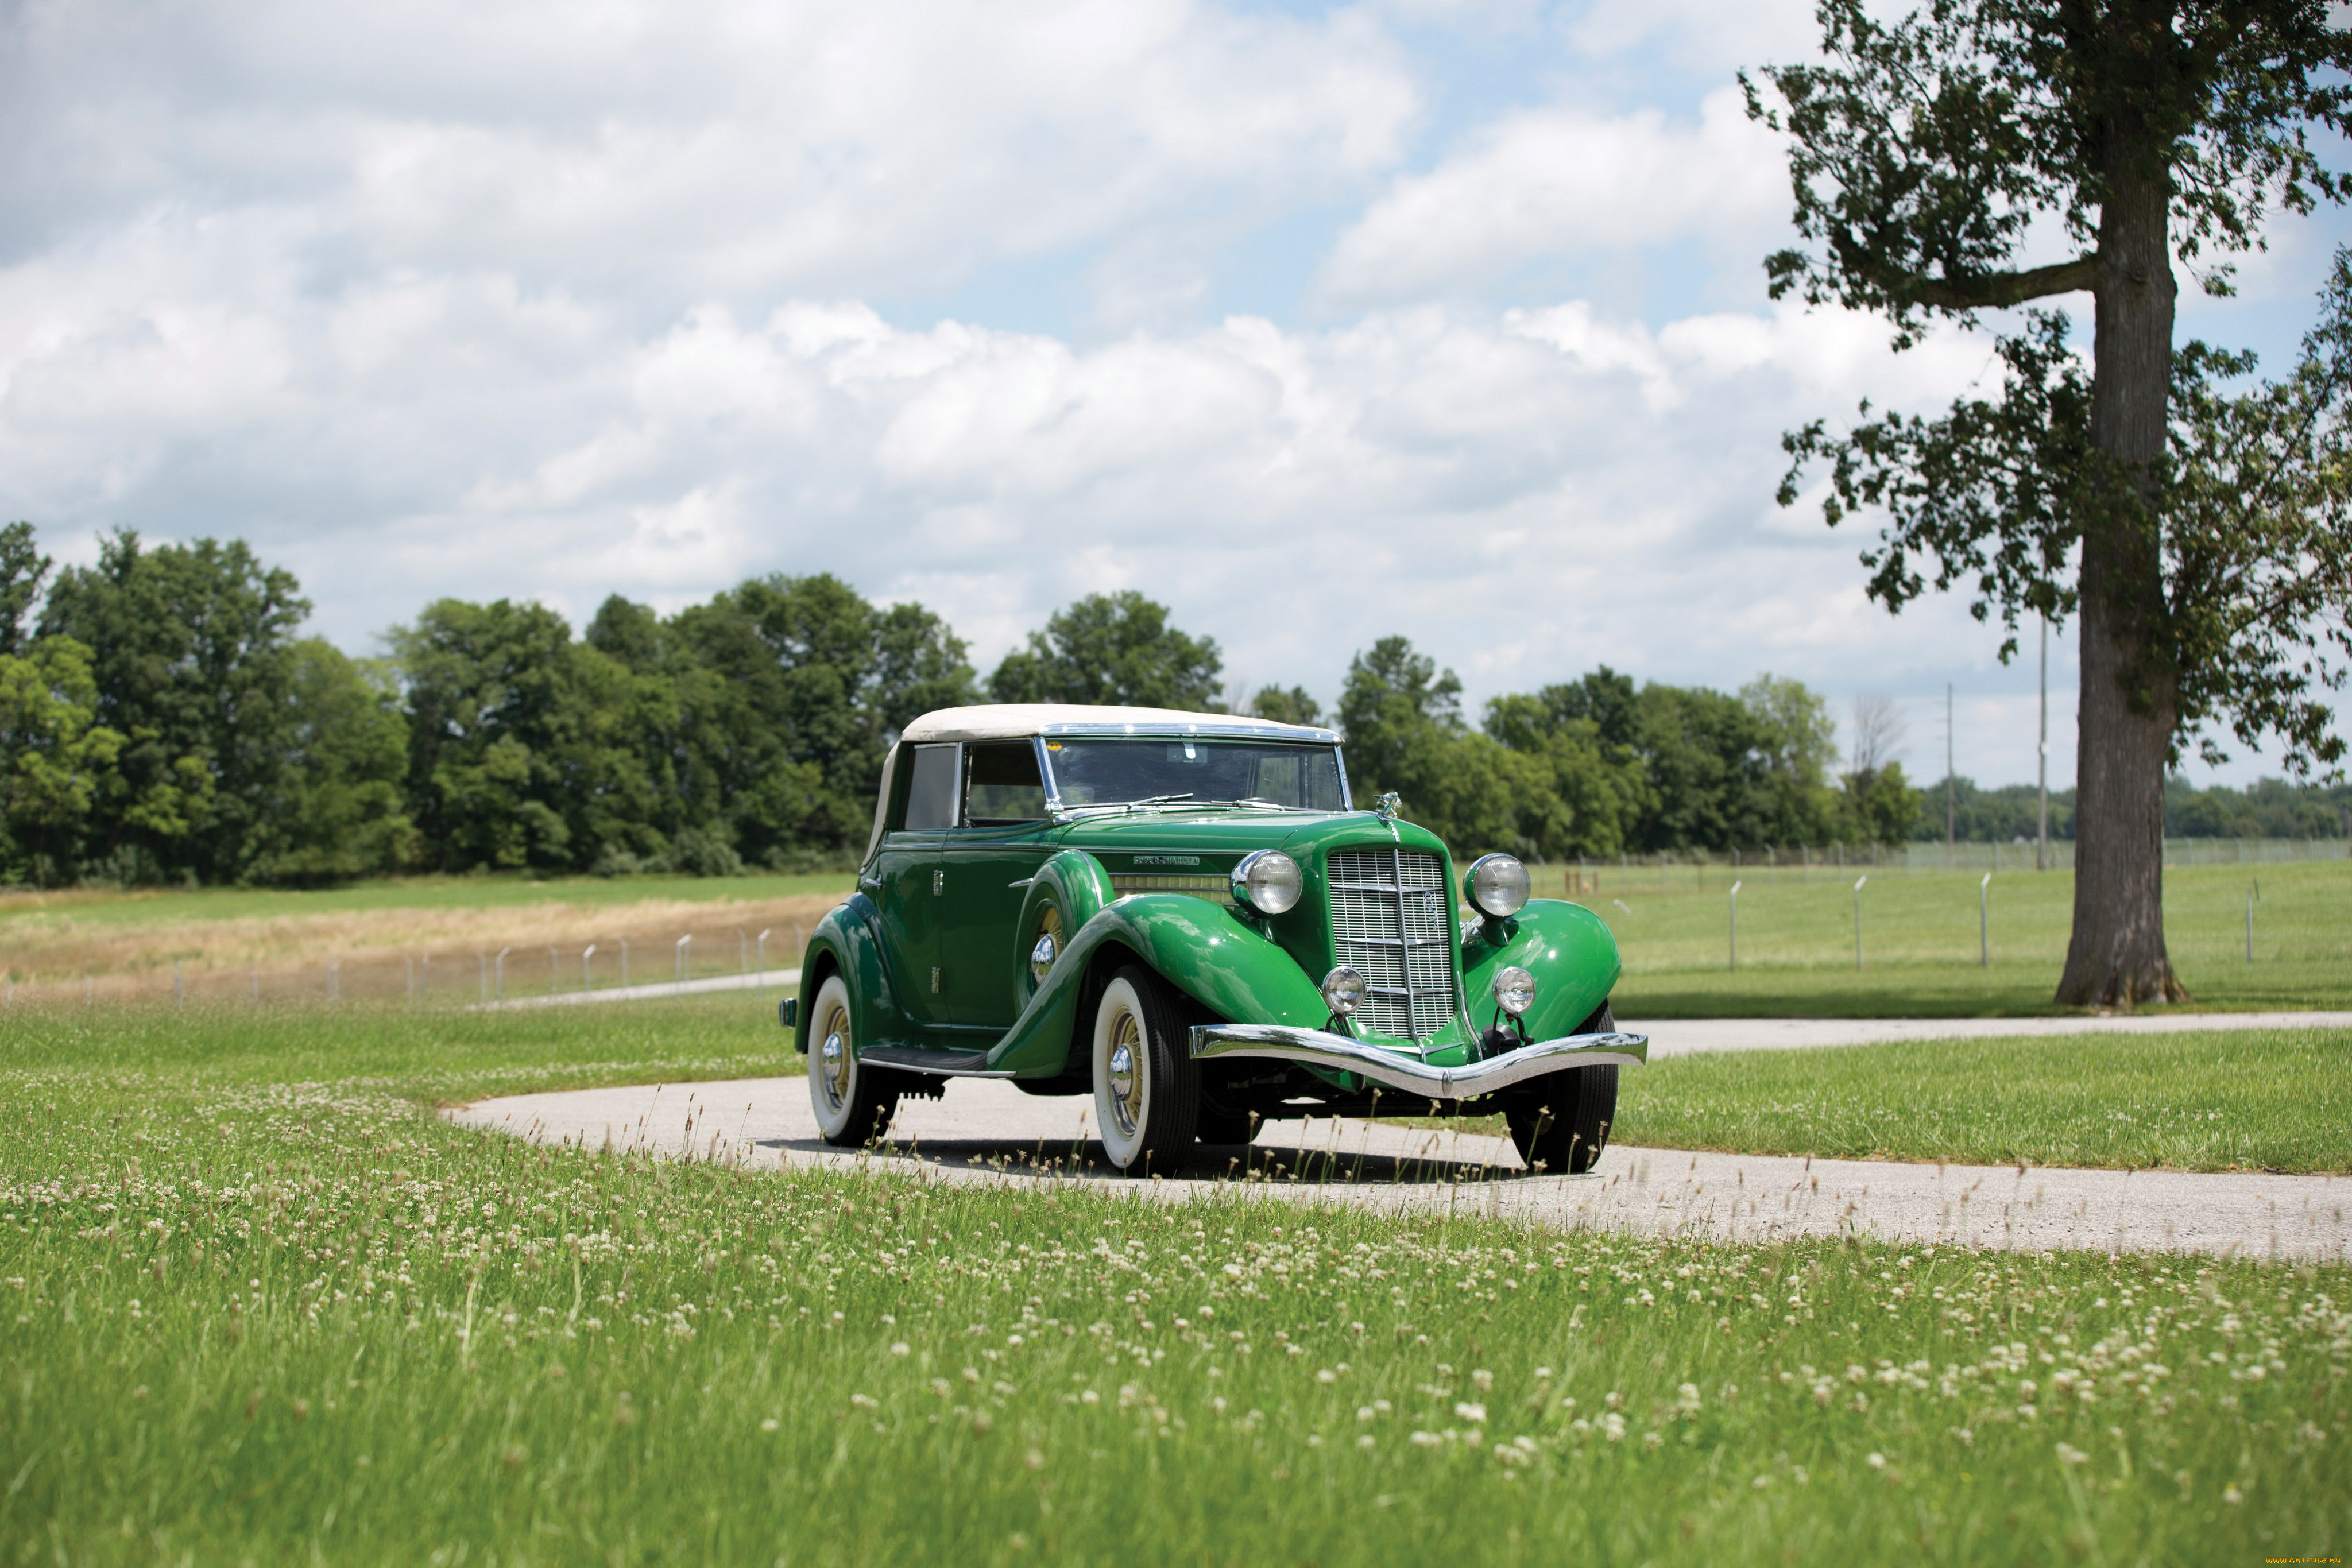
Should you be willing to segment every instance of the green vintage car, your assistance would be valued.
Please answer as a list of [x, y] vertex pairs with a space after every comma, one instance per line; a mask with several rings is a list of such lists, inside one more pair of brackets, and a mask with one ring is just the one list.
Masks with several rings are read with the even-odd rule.
[[1357, 808], [1336, 733], [1227, 716], [1123, 707], [1000, 705], [933, 711], [910, 724], [889, 753], [856, 893], [817, 925], [782, 1019], [809, 1061], [810, 1097], [825, 1140], [852, 1147], [878, 1137], [902, 1096], [937, 1096], [952, 1077], [1001, 1078], [1038, 1095], [1092, 1095], [1104, 1153], [1127, 1173], [1181, 1170], [1196, 1144], [1244, 1145], [1259, 1120], [1317, 1113], [1505, 1115], [1523, 1158], [1553, 1173], [1589, 1171], [1609, 1138], [1620, 1067], [1646, 1060], [1646, 1038], [1617, 1031], [1608, 1000], [1622, 967], [1612, 932], [1585, 908], [1530, 897], [1528, 870], [1511, 855], [1486, 855], [1456, 880], [1444, 842], [1401, 817], [1394, 797]]

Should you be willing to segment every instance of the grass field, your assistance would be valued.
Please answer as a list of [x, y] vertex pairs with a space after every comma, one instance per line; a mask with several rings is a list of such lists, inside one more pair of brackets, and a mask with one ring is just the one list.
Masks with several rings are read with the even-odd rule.
[[[1611, 922], [1627, 967], [1617, 994], [1620, 1016], [1643, 1018], [1816, 1014], [1822, 1016], [2016, 1016], [2048, 1013], [2065, 954], [2074, 899], [2072, 873], [2005, 873], [1990, 884], [1990, 967], [1979, 964], [1979, 873], [1706, 867], [1670, 869], [1662, 885], [1657, 872], [1600, 870], [1599, 882], [1572, 894]], [[2352, 1006], [2352, 862], [2176, 868], [2166, 874], [2166, 934], [2173, 963], [2200, 1007], [2230, 1010]], [[1870, 876], [1862, 891], [1863, 967], [1855, 968], [1853, 881]], [[2253, 963], [2246, 960], [2245, 903], [2258, 877]], [[1738, 879], [1738, 970], [1731, 969], [1730, 883]], [[1547, 867], [1538, 891], [1556, 895], [1570, 890]]]
[[31, 1013], [0, 1025], [0, 1562], [1055, 1562], [2200, 1563], [2343, 1553], [2352, 1520], [2341, 1455], [2352, 1420], [2352, 1270], [2167, 1259], [2022, 1256], [1838, 1243], [1706, 1249], [1470, 1221], [1406, 1223], [1232, 1198], [1173, 1207], [1057, 1188], [927, 1189], [907, 1176], [749, 1173], [541, 1149], [448, 1128], [421, 1109], [434, 1100], [575, 1082], [772, 1071], [777, 1038], [737, 997], [551, 1014], [400, 1016], [364, 1009]]
[[772, 933], [764, 952], [770, 968], [795, 965], [806, 930], [849, 890], [847, 875], [793, 877], [572, 879], [545, 883], [495, 877], [409, 879], [317, 893], [224, 889], [179, 893], [19, 894], [0, 898], [0, 961], [22, 1002], [59, 1007], [83, 1001], [309, 1000], [406, 998], [438, 1006], [551, 991], [670, 979], [682, 956], [689, 977], [730, 973], [756, 962], [758, 931]]

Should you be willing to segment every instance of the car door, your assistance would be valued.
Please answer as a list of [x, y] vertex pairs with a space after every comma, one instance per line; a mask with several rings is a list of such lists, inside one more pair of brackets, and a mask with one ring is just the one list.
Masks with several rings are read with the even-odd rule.
[[1016, 1018], [1016, 925], [1029, 881], [1052, 852], [1043, 776], [1033, 740], [967, 743], [964, 747], [961, 809], [956, 825], [941, 834], [937, 853], [942, 886], [939, 910], [939, 955], [945, 1022], [1003, 1030]]
[[939, 914], [943, 886], [939, 853], [941, 838], [957, 820], [961, 772], [961, 746], [954, 744], [912, 746], [908, 787], [896, 827], [886, 830], [871, 873], [870, 892], [880, 913], [887, 958], [902, 1010], [917, 1024], [946, 1022], [944, 977], [940, 972]]

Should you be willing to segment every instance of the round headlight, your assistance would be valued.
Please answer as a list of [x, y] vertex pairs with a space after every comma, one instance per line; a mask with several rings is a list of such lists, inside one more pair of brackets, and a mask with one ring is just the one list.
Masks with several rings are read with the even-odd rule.
[[1366, 995], [1367, 984], [1362, 975], [1353, 968], [1343, 965], [1333, 968], [1323, 979], [1320, 986], [1321, 993], [1331, 1013], [1339, 1017], [1351, 1017], [1359, 1009]]
[[1528, 902], [1531, 882], [1527, 867], [1514, 856], [1496, 852], [1481, 858], [1470, 867], [1464, 883], [1465, 897], [1484, 915], [1494, 917], [1506, 917], [1517, 914]]
[[1503, 1010], [1516, 1018], [1524, 1014], [1535, 1000], [1537, 983], [1531, 973], [1523, 967], [1509, 965], [1495, 975], [1491, 988], [1494, 998]]
[[1234, 868], [1230, 881], [1234, 900], [1266, 915], [1279, 915], [1294, 907], [1303, 893], [1303, 876], [1297, 862], [1280, 851], [1260, 850], [1244, 856]]

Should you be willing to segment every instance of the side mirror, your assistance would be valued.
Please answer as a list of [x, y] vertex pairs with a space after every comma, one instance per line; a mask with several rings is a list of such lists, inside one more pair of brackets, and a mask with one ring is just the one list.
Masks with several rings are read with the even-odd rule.
[[795, 1031], [797, 1024], [797, 998], [789, 996], [781, 1000], [779, 1006], [779, 1018], [781, 1026], [787, 1031]]

